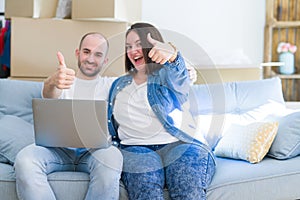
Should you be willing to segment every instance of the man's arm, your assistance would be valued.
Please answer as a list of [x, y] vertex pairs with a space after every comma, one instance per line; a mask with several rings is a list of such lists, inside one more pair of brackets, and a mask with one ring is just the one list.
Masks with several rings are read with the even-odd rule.
[[43, 92], [42, 93], [44, 98], [56, 98], [60, 97], [61, 94], [63, 89], [69, 89], [73, 83], [75, 78], [75, 71], [72, 69], [67, 68], [64, 59], [63, 55], [59, 52], [57, 54], [59, 65], [55, 73], [47, 78], [44, 82]]

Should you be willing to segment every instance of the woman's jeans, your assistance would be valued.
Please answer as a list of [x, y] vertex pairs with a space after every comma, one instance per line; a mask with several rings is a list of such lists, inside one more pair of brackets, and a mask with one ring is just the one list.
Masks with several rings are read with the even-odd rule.
[[47, 179], [47, 175], [53, 172], [60, 171], [77, 171], [89, 173], [90, 177], [90, 181], [87, 193], [85, 199], [90, 200], [104, 199], [115, 200], [119, 200], [119, 182], [121, 174], [123, 160], [121, 152], [116, 147], [112, 146], [108, 148], [88, 151], [87, 149], [55, 148], [46, 148], [32, 144], [21, 150], [17, 156], [15, 164], [16, 179], [17, 193], [20, 200], [55, 200], [56, 196], [52, 190]]
[[121, 145], [122, 152], [124, 161], [123, 166], [122, 180], [128, 192], [129, 199], [134, 200], [144, 200], [148, 199], [163, 200], [163, 189], [167, 187], [171, 199], [192, 200], [206, 199], [206, 190], [209, 185], [210, 184], [215, 171], [215, 165], [213, 159], [207, 149], [197, 145], [179, 142], [165, 145], [153, 145], [133, 146]]

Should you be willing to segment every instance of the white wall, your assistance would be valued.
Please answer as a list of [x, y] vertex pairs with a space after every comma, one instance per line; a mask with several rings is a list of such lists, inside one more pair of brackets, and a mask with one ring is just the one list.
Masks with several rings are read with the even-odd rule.
[[[150, 22], [160, 28], [176, 32], [190, 39], [206, 51], [215, 64], [260, 64], [263, 60], [263, 44], [265, 17], [265, 0], [142, 0], [142, 20]], [[0, 0], [0, 12], [4, 12], [4, 0]]]
[[263, 60], [263, 46], [265, 15], [265, 0], [142, 0], [142, 20], [153, 24], [160, 28], [175, 31], [189, 38], [202, 47], [208, 54], [216, 64], [260, 64]]
[[[5, 8], [5, 0], [0, 0], [0, 12], [4, 12]], [[4, 26], [5, 18], [4, 16], [0, 16], [0, 20], [4, 21], [2, 22]]]

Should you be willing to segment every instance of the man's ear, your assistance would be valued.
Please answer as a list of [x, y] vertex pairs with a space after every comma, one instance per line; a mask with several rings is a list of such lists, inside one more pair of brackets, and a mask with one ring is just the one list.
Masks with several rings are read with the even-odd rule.
[[80, 52], [79, 49], [76, 49], [75, 51], [75, 55], [78, 60]]
[[109, 60], [109, 58], [107, 56], [104, 61], [104, 65], [108, 65], [107, 64]]

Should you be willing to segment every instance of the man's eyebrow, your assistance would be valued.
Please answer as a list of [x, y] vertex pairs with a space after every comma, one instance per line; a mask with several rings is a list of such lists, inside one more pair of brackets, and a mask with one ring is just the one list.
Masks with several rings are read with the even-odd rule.
[[91, 51], [91, 50], [87, 48], [83, 48], [82, 50], [87, 51]]
[[100, 51], [92, 52], [92, 50], [88, 48], [82, 48], [81, 52], [82, 50], [84, 52], [93, 53], [95, 56], [96, 54], [101, 56], [105, 55], [105, 51]]

